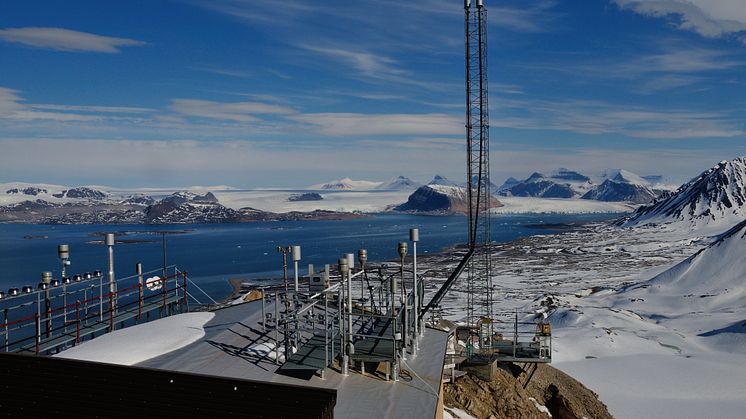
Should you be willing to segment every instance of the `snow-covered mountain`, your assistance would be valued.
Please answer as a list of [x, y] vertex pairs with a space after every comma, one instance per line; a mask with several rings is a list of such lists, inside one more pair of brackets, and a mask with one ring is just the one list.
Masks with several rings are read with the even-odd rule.
[[555, 178], [552, 174], [548, 176], [535, 171], [532, 175], [509, 188], [498, 192], [504, 196], [531, 197], [554, 198], [572, 198], [578, 196], [580, 193], [577, 186], [577, 181], [568, 182], [564, 177], [572, 177], [570, 174], [563, 171], [559, 178]]
[[720, 236], [714, 243], [666, 271], [645, 282], [629, 287], [622, 292], [623, 297], [639, 298], [643, 296], [652, 303], [669, 307], [679, 307], [688, 312], [704, 310], [708, 312], [725, 307], [741, 306], [746, 296], [746, 287], [743, 282], [746, 277], [746, 260], [743, 256], [746, 252], [746, 221], [742, 221]]
[[462, 185], [458, 183], [446, 178], [446, 177], [436, 174], [432, 180], [427, 184], [429, 185], [433, 185], [454, 186], [460, 186]]
[[393, 178], [388, 181], [379, 185], [374, 189], [381, 190], [386, 190], [390, 191], [397, 190], [415, 190], [422, 185], [406, 177], [402, 176], [398, 176]]
[[367, 190], [374, 189], [382, 185], [383, 182], [370, 181], [364, 180], [354, 180], [350, 178], [344, 178], [339, 180], [335, 180], [324, 184], [314, 185], [310, 187], [310, 189], [323, 190]]
[[631, 172], [621, 169], [608, 169], [596, 176], [590, 177], [568, 169], [560, 168], [547, 175], [537, 172], [525, 179], [520, 181], [510, 178], [498, 188], [497, 195], [504, 196], [554, 198], [578, 198], [611, 202], [625, 202], [637, 204], [651, 203], [662, 191], [653, 190], [650, 182]]
[[746, 219], [746, 158], [740, 157], [730, 161], [722, 161], [682, 186], [674, 193], [647, 206], [639, 208], [624, 225], [631, 226], [653, 223], [657, 224], [678, 222], [694, 227], [700, 227], [705, 226], [726, 228]]
[[653, 201], [657, 195], [650, 187], [650, 183], [638, 175], [622, 169], [610, 169], [601, 174], [601, 178], [605, 180], [599, 185], [594, 187], [583, 195], [581, 199], [587, 199], [603, 201], [618, 201], [629, 202], [637, 204], [647, 204]]
[[[413, 193], [409, 197], [407, 202], [393, 208], [394, 211], [408, 212], [413, 213], [440, 214], [464, 214], [468, 213], [468, 197], [466, 188], [456, 186], [438, 185], [426, 185], [419, 188]], [[497, 199], [493, 198], [491, 205], [492, 209], [503, 206]]]
[[499, 194], [504, 191], [507, 191], [514, 186], [515, 186], [521, 182], [517, 179], [513, 177], [508, 177], [502, 185], [498, 187], [497, 192]]

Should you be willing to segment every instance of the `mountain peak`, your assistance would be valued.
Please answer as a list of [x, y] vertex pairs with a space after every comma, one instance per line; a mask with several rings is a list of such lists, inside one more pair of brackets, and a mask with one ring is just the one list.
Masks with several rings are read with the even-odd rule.
[[712, 167], [682, 186], [674, 193], [648, 206], [640, 208], [624, 225], [631, 226], [643, 224], [681, 222], [689, 224], [693, 227], [704, 225], [730, 225], [743, 220], [746, 216], [746, 158], [740, 157], [729, 161], [725, 160]]

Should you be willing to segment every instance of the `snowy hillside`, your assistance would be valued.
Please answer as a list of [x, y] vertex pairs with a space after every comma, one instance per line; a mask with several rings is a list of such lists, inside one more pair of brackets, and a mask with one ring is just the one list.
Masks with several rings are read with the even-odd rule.
[[[419, 188], [409, 196], [406, 202], [393, 208], [396, 211], [415, 213], [422, 213], [436, 215], [461, 214], [468, 214], [468, 194], [466, 188], [456, 186], [436, 185], [427, 185]], [[503, 205], [495, 198], [491, 196], [490, 208], [497, 208]]]
[[461, 186], [460, 184], [440, 175], [435, 175], [433, 179], [427, 184], [430, 185], [434, 185], [455, 186]]
[[402, 176], [398, 176], [391, 179], [377, 186], [376, 189], [381, 190], [415, 190], [422, 185], [406, 177]]
[[725, 229], [741, 221], [746, 218], [746, 158], [742, 157], [729, 161], [722, 161], [679, 188], [674, 194], [645, 207], [641, 207], [624, 226], [633, 226], [646, 224], [679, 223], [694, 228], [698, 228], [706, 226]]
[[656, 198], [657, 194], [652, 190], [649, 182], [641, 177], [631, 172], [621, 169], [609, 169], [602, 173], [600, 177], [603, 181], [599, 185], [594, 187], [583, 195], [582, 199], [605, 201], [609, 201], [628, 202], [636, 204], [647, 204], [651, 202]]
[[561, 180], [557, 180], [538, 172], [534, 172], [532, 175], [506, 190], [501, 191], [500, 194], [504, 196], [530, 197], [553, 198], [572, 198], [578, 195], [578, 192], [573, 188], [571, 184]]
[[317, 190], [367, 190], [374, 189], [382, 185], [383, 182], [370, 181], [364, 180], [354, 180], [350, 178], [344, 178], [339, 180], [335, 180], [324, 184], [313, 185], [308, 189]]
[[[718, 238], [713, 244], [668, 270], [643, 283], [629, 287], [621, 292], [619, 298], [624, 299], [644, 299], [649, 309], [659, 313], [664, 308], [671, 313], [687, 314], [696, 311], [716, 312], [742, 306], [746, 298], [746, 259], [742, 256], [746, 255], [746, 220], [732, 228]], [[722, 324], [722, 333], [726, 333], [729, 324]], [[743, 320], [744, 315], [739, 313], [736, 320]], [[746, 344], [746, 334], [742, 337]], [[745, 325], [741, 332], [746, 333]]]
[[[713, 417], [723, 418], [742, 417], [746, 404], [743, 394], [746, 389], [746, 322], [742, 307], [746, 299], [746, 220], [717, 238], [713, 243], [692, 256], [645, 281], [624, 287], [618, 291], [593, 289], [573, 296], [567, 295], [556, 298], [561, 307], [550, 317], [554, 331], [555, 365], [596, 390], [615, 416], [622, 418], [653, 417], [690, 418]], [[677, 231], [680, 235], [686, 233], [670, 226], [644, 226], [633, 230], [641, 239]]]

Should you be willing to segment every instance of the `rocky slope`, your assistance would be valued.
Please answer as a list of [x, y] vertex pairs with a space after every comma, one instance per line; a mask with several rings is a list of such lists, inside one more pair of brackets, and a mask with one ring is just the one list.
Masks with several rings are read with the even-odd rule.
[[631, 226], [648, 224], [679, 223], [694, 227], [705, 226], [721, 226], [727, 228], [741, 221], [746, 218], [746, 158], [740, 157], [730, 161], [722, 161], [682, 186], [674, 193], [656, 201], [650, 205], [638, 209], [624, 225]]
[[[464, 214], [468, 213], [468, 201], [467, 192], [465, 188], [455, 186], [435, 185], [427, 185], [419, 188], [412, 194], [409, 197], [407, 202], [393, 208], [394, 211], [435, 215], [458, 214]], [[497, 199], [492, 197], [491, 207], [495, 208], [503, 205]]]
[[420, 184], [406, 177], [402, 176], [398, 176], [387, 181], [376, 187], [375, 189], [380, 190], [385, 190], [389, 191], [396, 190], [414, 190], [421, 186]]
[[61, 203], [47, 201], [42, 199], [28, 200], [0, 207], [0, 222], [52, 224], [176, 224], [199, 223], [233, 223], [257, 221], [282, 220], [340, 219], [360, 217], [360, 214], [349, 214], [330, 211], [292, 212], [281, 214], [263, 211], [248, 207], [237, 209], [231, 209], [219, 203], [217, 198], [210, 192], [203, 195], [186, 192], [177, 192], [159, 200], [146, 196], [134, 196], [121, 200], [112, 200], [100, 199], [99, 195], [93, 194], [87, 199]]
[[545, 419], [549, 417], [547, 410], [553, 418], [569, 419], [592, 418], [598, 419], [613, 418], [595, 393], [571, 377], [547, 365], [540, 365], [525, 388], [526, 377], [523, 371], [515, 367], [511, 368], [506, 363], [504, 369], [499, 367], [493, 381], [486, 381], [470, 374], [457, 378], [455, 383], [444, 384], [445, 407], [455, 407], [466, 411], [477, 418]]
[[551, 198], [572, 198], [580, 195], [591, 187], [591, 183], [589, 178], [579, 173], [565, 169], [559, 169], [548, 176], [538, 172], [534, 172], [531, 176], [509, 187], [505, 185], [499, 188], [500, 190], [499, 194], [503, 196], [534, 197]]

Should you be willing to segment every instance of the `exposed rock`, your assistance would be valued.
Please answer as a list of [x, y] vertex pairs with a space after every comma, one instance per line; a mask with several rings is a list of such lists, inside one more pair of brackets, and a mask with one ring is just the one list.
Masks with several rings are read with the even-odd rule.
[[6, 194], [22, 194], [27, 195], [36, 196], [40, 194], [46, 194], [49, 192], [45, 189], [36, 187], [28, 187], [21, 189], [17, 188], [13, 188], [6, 191]]
[[[446, 214], [464, 214], [468, 213], [468, 201], [467, 192], [465, 188], [441, 185], [426, 185], [417, 189], [414, 193], [410, 195], [407, 202], [392, 208], [396, 211], [437, 215]], [[490, 204], [492, 208], [500, 207], [503, 205], [492, 196]]]
[[310, 193], [304, 193], [292, 194], [288, 197], [288, 201], [292, 202], [311, 201], [318, 201], [323, 200], [323, 196], [317, 193], [312, 192]]
[[52, 195], [58, 198], [68, 197], [66, 198], [92, 199], [97, 200], [104, 199], [109, 195], [104, 192], [94, 189], [86, 187], [77, 187], [75, 188], [69, 189], [57, 194]]
[[[550, 416], [540, 410], [540, 406], [546, 406], [553, 418], [568, 419], [592, 418], [597, 419], [612, 418], [606, 407], [598, 398], [596, 394], [571, 377], [558, 370], [547, 365], [539, 365], [525, 390], [526, 373], [512, 364], [504, 364], [504, 368], [498, 368], [493, 381], [486, 381], [470, 374], [457, 378], [455, 384], [444, 384], [445, 405], [462, 409], [479, 418], [488, 418], [545, 419]], [[511, 371], [516, 370], [515, 376]]]
[[599, 186], [589, 191], [581, 197], [582, 199], [617, 202], [629, 202], [637, 204], [647, 204], [656, 199], [656, 193], [646, 186], [631, 183], [619, 182], [607, 179]]

